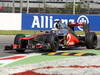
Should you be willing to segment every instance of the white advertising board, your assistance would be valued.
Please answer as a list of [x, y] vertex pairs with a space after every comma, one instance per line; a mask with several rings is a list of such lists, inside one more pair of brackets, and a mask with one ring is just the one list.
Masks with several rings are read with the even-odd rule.
[[21, 19], [22, 14], [20, 13], [0, 13], [0, 30], [21, 30], [21, 23], [22, 17]]

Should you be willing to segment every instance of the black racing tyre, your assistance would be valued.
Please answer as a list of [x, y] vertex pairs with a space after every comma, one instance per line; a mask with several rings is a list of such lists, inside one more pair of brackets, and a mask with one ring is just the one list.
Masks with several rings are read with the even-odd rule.
[[16, 52], [20, 53], [24, 53], [27, 46], [28, 41], [26, 40], [20, 40], [20, 44], [18, 44], [22, 47], [18, 49], [16, 49]]
[[55, 51], [59, 49], [59, 40], [58, 39], [55, 35], [51, 34], [48, 39], [49, 39], [50, 49], [51, 51]]
[[87, 50], [88, 49], [95, 49], [97, 46], [97, 35], [93, 32], [90, 32], [86, 33], [85, 38], [85, 42]]
[[22, 38], [26, 36], [23, 34], [18, 34], [15, 36], [14, 43], [15, 44], [20, 44], [20, 38]]
[[15, 36], [14, 43], [15, 44], [20, 45], [22, 47], [20, 49], [16, 49], [16, 52], [21, 53], [25, 52], [26, 44], [27, 46], [27, 41], [19, 39], [22, 38], [26, 37], [25, 36], [24, 34], [18, 34]]

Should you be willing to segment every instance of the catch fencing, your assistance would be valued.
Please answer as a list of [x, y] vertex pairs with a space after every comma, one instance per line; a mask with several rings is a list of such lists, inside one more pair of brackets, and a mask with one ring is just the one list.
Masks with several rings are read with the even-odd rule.
[[[85, 23], [89, 24], [91, 30], [96, 31], [100, 31], [100, 15], [73, 15], [69, 14], [71, 15], [63, 14], [28, 14], [22, 13], [24, 14], [20, 13], [0, 13], [0, 30], [49, 30], [53, 28], [55, 24], [54, 20], [58, 19], [63, 20], [61, 21], [67, 25], [69, 22], [87, 22]], [[82, 30], [82, 27], [77, 27], [76, 30]]]

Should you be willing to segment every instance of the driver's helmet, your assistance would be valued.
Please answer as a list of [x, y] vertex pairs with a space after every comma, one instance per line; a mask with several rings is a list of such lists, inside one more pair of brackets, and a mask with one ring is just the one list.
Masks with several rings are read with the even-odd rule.
[[61, 22], [61, 20], [59, 19], [55, 19], [54, 22]]
[[56, 22], [55, 25], [56, 28], [59, 29], [62, 27], [60, 26], [61, 20], [59, 19], [55, 19], [54, 22]]

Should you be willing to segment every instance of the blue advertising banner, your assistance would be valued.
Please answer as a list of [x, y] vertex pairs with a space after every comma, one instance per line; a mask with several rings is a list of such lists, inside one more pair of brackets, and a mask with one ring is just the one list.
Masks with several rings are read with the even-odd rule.
[[[90, 29], [96, 31], [100, 31], [100, 15], [74, 15], [60, 14], [22, 14], [22, 30], [49, 30], [54, 27], [55, 23], [54, 20], [58, 19], [63, 20], [61, 21], [67, 25], [69, 22], [85, 22], [90, 25]], [[80, 27], [78, 27], [77, 30], [82, 30], [82, 28]]]

